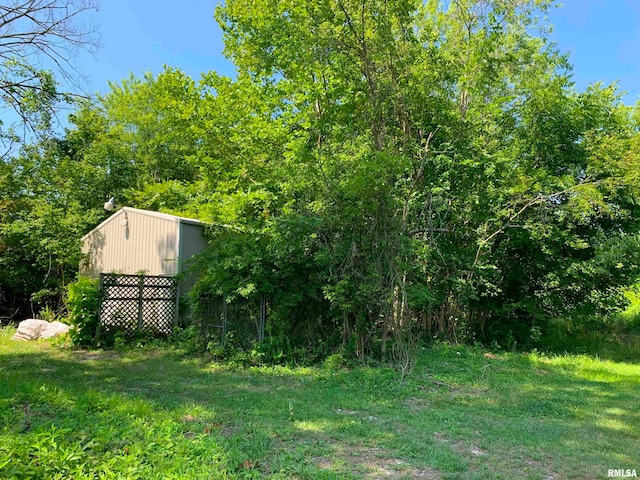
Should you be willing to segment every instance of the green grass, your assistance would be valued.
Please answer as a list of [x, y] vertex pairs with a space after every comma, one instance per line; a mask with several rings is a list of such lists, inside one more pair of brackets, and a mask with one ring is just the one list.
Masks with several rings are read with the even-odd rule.
[[386, 367], [330, 368], [234, 368], [181, 357], [168, 350], [144, 349], [115, 352], [62, 350], [45, 342], [25, 343], [11, 342], [12, 328], [0, 330], [0, 478], [85, 479], [221, 479], [225, 478], [324, 479], [336, 478], [521, 479], [607, 478], [608, 468], [640, 469], [640, 366], [576, 356], [547, 357], [538, 355], [490, 354], [480, 350], [444, 345], [423, 350], [413, 374], [401, 385], [398, 373]]

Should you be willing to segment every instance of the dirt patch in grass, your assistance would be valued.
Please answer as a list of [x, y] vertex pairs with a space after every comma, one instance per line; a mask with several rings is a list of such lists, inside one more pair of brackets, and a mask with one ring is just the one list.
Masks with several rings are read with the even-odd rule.
[[23, 433], [27, 431], [31, 428], [31, 422], [33, 415], [29, 402], [25, 402], [22, 407], [22, 410], [24, 417], [21, 425], [19, 431]]
[[74, 350], [72, 353], [73, 358], [80, 361], [85, 362], [98, 360], [118, 358], [118, 353], [110, 351], [92, 350]]
[[[397, 454], [383, 447], [355, 444], [318, 432], [305, 432], [304, 436], [295, 436], [286, 440], [280, 438], [274, 439], [274, 444], [278, 450], [294, 450], [295, 446], [303, 443], [321, 446], [321, 454], [316, 453], [309, 461], [320, 470], [331, 472], [339, 477], [354, 477], [368, 480], [387, 479], [391, 480], [414, 479], [438, 480], [444, 478], [444, 474], [428, 465], [415, 465], [406, 459], [398, 457]], [[347, 415], [357, 412], [341, 412]]]
[[207, 433], [215, 432], [217, 431], [221, 436], [226, 437], [232, 437], [240, 433], [242, 429], [236, 425], [219, 423], [218, 422], [209, 423], [205, 428], [206, 431], [207, 429]]
[[43, 422], [49, 422], [55, 418], [53, 414], [40, 410], [37, 404], [32, 404], [28, 402], [24, 402], [21, 407], [15, 409], [21, 413], [15, 418], [19, 419], [16, 423], [17, 427], [17, 431], [24, 434], [28, 432], [32, 429], [32, 425], [37, 425]]
[[463, 442], [457, 441], [453, 441], [448, 438], [441, 432], [437, 432], [432, 436], [436, 442], [448, 445], [455, 451], [464, 456], [469, 456], [469, 454], [474, 457], [481, 457], [486, 456], [488, 452], [473, 444], [468, 444]]
[[432, 405], [430, 403], [428, 399], [417, 397], [411, 397], [403, 402], [406, 408], [410, 411], [415, 412], [419, 412], [428, 408]]
[[347, 410], [339, 408], [336, 411], [336, 413], [344, 415], [357, 415], [359, 412], [352, 410]]
[[410, 464], [405, 460], [395, 457], [383, 448], [375, 447], [336, 445], [333, 441], [334, 452], [329, 456], [317, 457], [313, 460], [317, 467], [324, 470], [342, 471], [357, 475], [361, 478], [370, 480], [383, 479], [420, 479], [437, 480], [443, 478], [441, 472], [427, 466], [419, 468]]
[[[448, 446], [459, 455], [469, 459], [469, 465], [472, 470], [482, 467], [488, 468], [487, 474], [498, 477], [502, 475], [508, 478], [518, 478], [523, 472], [543, 475], [543, 480], [556, 480], [564, 477], [554, 471], [554, 466], [552, 461], [546, 458], [536, 459], [524, 456], [519, 452], [510, 451], [497, 453], [492, 451], [488, 451], [480, 447], [473, 443], [466, 442], [456, 439], [452, 439], [442, 432], [435, 432], [432, 438], [437, 442]], [[499, 465], [499, 469], [494, 470], [495, 465]], [[475, 432], [477, 436], [480, 432]]]

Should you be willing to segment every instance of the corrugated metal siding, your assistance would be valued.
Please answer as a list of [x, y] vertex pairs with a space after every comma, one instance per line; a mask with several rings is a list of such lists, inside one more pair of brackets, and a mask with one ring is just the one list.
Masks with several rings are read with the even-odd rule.
[[[189, 268], [190, 264], [189, 260], [196, 254], [202, 251], [206, 247], [207, 242], [204, 236], [204, 226], [187, 223], [182, 222], [180, 226], [180, 242], [179, 249], [180, 255], [179, 272], [183, 272]], [[187, 274], [182, 279], [180, 283], [180, 289], [184, 292], [188, 291], [195, 284], [196, 278], [194, 274]]]
[[90, 233], [85, 239], [83, 251], [87, 254], [87, 261], [81, 268], [81, 272], [86, 275], [96, 276], [101, 272], [113, 272], [133, 274], [143, 271], [150, 275], [175, 275], [178, 270], [178, 234], [179, 224], [177, 220], [160, 218], [122, 209], [115, 214], [110, 221], [103, 224]]
[[180, 249], [180, 271], [183, 271], [188, 265], [188, 260], [196, 254], [202, 251], [206, 247], [207, 243], [204, 234], [204, 230], [203, 226], [186, 223], [182, 222], [180, 225]]

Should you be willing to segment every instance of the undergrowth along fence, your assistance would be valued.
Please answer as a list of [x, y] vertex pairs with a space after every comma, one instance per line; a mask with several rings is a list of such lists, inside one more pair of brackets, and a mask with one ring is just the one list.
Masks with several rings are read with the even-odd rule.
[[171, 334], [178, 320], [178, 283], [175, 277], [102, 273], [100, 277], [100, 289], [101, 293], [97, 337], [111, 331], [122, 331], [128, 334], [139, 333], [155, 336], [166, 336]]
[[197, 311], [197, 320], [200, 325], [204, 339], [208, 342], [213, 340], [225, 345], [230, 339], [236, 346], [247, 347], [253, 343], [264, 339], [265, 326], [268, 316], [268, 302], [265, 296], [247, 299], [241, 298], [228, 301], [224, 296], [210, 295], [204, 295], [199, 299]]

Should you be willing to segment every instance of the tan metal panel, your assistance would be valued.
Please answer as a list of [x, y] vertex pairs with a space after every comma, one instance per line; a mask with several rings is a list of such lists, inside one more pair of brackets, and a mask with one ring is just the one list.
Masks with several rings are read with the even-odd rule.
[[138, 210], [123, 208], [83, 238], [83, 252], [87, 254], [87, 259], [81, 267], [81, 272], [86, 275], [96, 276], [101, 272], [113, 272], [133, 274], [143, 271], [150, 275], [175, 275], [178, 270], [178, 241], [179, 219], [148, 215]]

